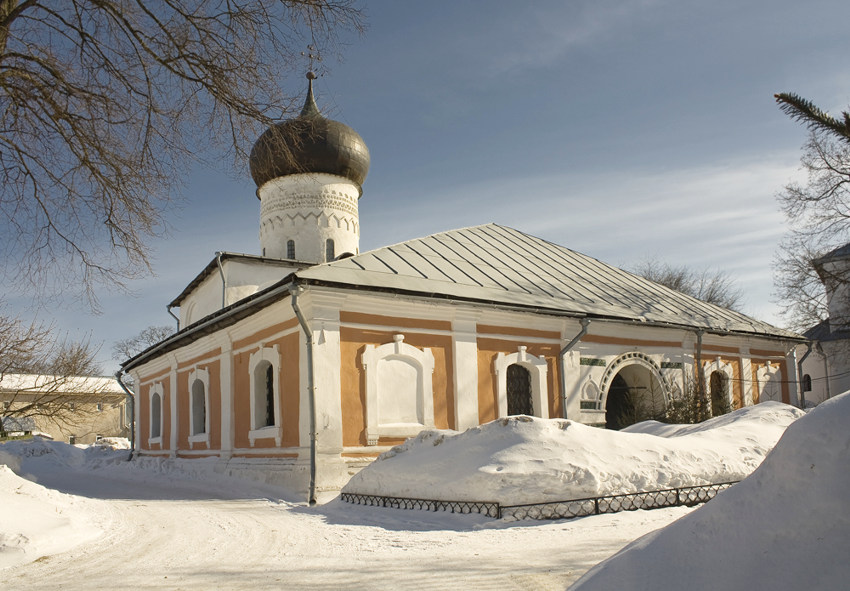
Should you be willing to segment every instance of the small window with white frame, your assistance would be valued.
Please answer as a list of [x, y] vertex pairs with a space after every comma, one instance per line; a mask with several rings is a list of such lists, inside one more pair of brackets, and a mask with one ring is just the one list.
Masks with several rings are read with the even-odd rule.
[[209, 370], [205, 368], [201, 369], [196, 368], [189, 374], [190, 421], [190, 444], [202, 442], [209, 443]]
[[249, 440], [252, 447], [256, 439], [267, 438], [274, 438], [278, 446], [282, 440], [280, 397], [280, 356], [278, 344], [270, 347], [264, 346], [251, 355], [249, 360], [250, 374], [250, 393], [251, 429], [249, 433]]
[[163, 393], [163, 387], [161, 382], [157, 382], [151, 386], [149, 394], [150, 407], [149, 444], [161, 443], [162, 429], [162, 415]]

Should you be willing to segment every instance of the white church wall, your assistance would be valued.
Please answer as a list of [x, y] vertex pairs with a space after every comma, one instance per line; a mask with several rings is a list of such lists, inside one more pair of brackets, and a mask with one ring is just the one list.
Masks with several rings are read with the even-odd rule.
[[[334, 258], [344, 253], [359, 254], [359, 216], [358, 212], [359, 188], [345, 178], [325, 173], [306, 173], [289, 175], [265, 183], [258, 191], [261, 201], [260, 240], [263, 256], [317, 263], [327, 262], [326, 251], [327, 240], [334, 240]], [[291, 240], [294, 244], [294, 257], [290, 257], [287, 244]]]
[[[834, 396], [850, 390], [850, 339], [847, 340], [829, 341], [816, 343], [808, 357], [803, 360], [802, 367], [802, 375], [808, 375], [811, 381], [812, 390], [804, 394], [808, 405], [816, 405]], [[800, 345], [797, 349], [798, 359], [803, 359], [807, 346]]]
[[211, 273], [191, 292], [183, 298], [180, 307], [180, 327], [183, 328], [215, 312], [225, 306], [230, 305], [276, 283], [300, 267], [293, 265], [272, 264], [248, 259], [225, 258], [222, 262], [222, 271], [225, 277], [226, 288], [223, 294], [221, 273], [217, 269]]

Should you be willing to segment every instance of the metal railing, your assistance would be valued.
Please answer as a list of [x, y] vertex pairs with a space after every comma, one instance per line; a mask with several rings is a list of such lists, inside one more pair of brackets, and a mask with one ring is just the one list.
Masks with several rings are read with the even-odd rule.
[[363, 505], [404, 509], [415, 509], [433, 511], [445, 511], [464, 514], [478, 513], [495, 518], [500, 518], [500, 505], [495, 502], [469, 501], [447, 501], [423, 499], [394, 497], [349, 493], [341, 493], [341, 499], [346, 502]]
[[517, 520], [530, 519], [540, 520], [549, 519], [568, 519], [592, 515], [680, 506], [692, 506], [709, 501], [722, 491], [738, 482], [738, 481], [631, 493], [540, 503], [513, 505], [502, 505], [497, 502], [469, 501], [450, 501], [382, 496], [351, 493], [341, 493], [341, 499], [346, 502], [370, 506], [437, 511], [446, 511], [465, 514], [476, 513], [495, 518], [509, 517]]

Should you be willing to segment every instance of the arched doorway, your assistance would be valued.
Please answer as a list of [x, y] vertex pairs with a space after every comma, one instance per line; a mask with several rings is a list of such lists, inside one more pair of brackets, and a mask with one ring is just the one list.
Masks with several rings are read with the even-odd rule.
[[532, 389], [531, 376], [530, 372], [524, 367], [518, 364], [511, 364], [507, 369], [506, 376], [508, 415], [533, 415]]
[[611, 379], [606, 398], [605, 408], [606, 412], [606, 429], [619, 430], [641, 421], [660, 418], [666, 412], [666, 395], [657, 373], [641, 363], [632, 363], [622, 367]]

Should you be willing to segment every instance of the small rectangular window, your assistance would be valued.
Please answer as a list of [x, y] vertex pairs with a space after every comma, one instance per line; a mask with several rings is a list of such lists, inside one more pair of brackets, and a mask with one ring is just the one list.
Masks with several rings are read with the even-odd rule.
[[74, 435], [70, 435], [69, 438], [69, 444], [71, 445], [75, 445], [76, 443], [76, 436]]
[[69, 402], [68, 405], [69, 410], [74, 411], [76, 410], [76, 403], [74, 402]]
[[96, 410], [99, 412], [102, 412], [103, 410], [103, 404], [102, 402], [98, 402], [96, 406]]
[[3, 406], [4, 404], [4, 410], [9, 410], [11, 406], [11, 402], [9, 401], [4, 401]]

